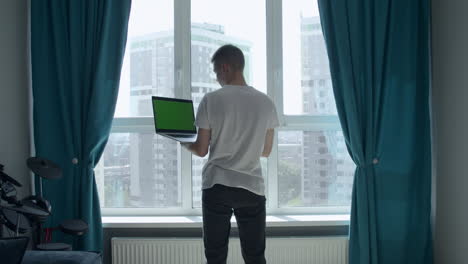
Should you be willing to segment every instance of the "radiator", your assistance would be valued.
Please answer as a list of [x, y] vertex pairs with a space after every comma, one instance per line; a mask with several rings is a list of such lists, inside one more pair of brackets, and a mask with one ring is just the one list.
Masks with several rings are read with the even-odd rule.
[[[124, 238], [114, 237], [111, 242], [112, 250], [112, 264], [205, 264], [204, 251], [202, 239], [188, 238]], [[267, 238], [266, 242], [266, 255], [267, 263], [272, 264], [343, 264], [347, 263], [348, 255], [348, 241], [347, 237], [282, 237], [280, 238]], [[228, 264], [243, 264], [239, 239], [237, 238], [232, 238], [229, 243]]]

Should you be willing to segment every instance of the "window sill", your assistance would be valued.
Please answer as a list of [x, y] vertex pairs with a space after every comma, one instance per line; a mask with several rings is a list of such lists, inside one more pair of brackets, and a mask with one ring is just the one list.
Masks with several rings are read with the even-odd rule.
[[[202, 228], [202, 216], [148, 216], [122, 217], [110, 216], [108, 217], [102, 217], [102, 223], [104, 228]], [[349, 224], [350, 217], [347, 213], [346, 215], [268, 215], [266, 221], [267, 227], [287, 227], [332, 226], [348, 226]], [[231, 223], [233, 227], [237, 227], [237, 225], [234, 217], [233, 216]]]

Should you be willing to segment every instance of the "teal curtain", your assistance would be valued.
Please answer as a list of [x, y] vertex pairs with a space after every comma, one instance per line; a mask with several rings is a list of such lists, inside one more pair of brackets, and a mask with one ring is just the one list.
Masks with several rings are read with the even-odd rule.
[[99, 200], [94, 175], [94, 168], [101, 156], [109, 135], [117, 98], [121, 67], [126, 43], [127, 31], [131, 0], [62, 0], [58, 1], [46, 0], [31, 0], [31, 36], [34, 139], [36, 155], [53, 161], [60, 165], [63, 170], [63, 177], [59, 180], [44, 180], [44, 197], [52, 203], [52, 214], [48, 220], [48, 226], [56, 226], [66, 219], [84, 219], [89, 225], [89, 230], [86, 235], [78, 239], [73, 239], [58, 232], [54, 232], [54, 240], [73, 243], [74, 249], [100, 251], [102, 247], [102, 229]]
[[334, 93], [339, 116], [349, 153], [357, 166], [352, 196], [349, 255], [350, 264], [432, 264], [432, 249], [430, 219], [431, 201], [431, 161], [429, 95], [429, 2], [425, 0], [318, 0], [322, 26], [328, 52]]

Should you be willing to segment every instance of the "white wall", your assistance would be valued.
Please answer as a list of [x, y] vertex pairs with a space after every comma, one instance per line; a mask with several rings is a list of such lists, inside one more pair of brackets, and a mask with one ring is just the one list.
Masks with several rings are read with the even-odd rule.
[[432, 0], [433, 7], [432, 11], [433, 79], [433, 99], [435, 120], [436, 162], [437, 191], [436, 195], [435, 264], [457, 264], [468, 263], [468, 15], [468, 0]]
[[23, 188], [18, 188], [19, 193], [18, 197], [23, 197], [29, 193], [30, 179], [26, 165], [26, 160], [29, 156], [30, 150], [28, 111], [28, 83], [27, 36], [27, 0], [1, 0], [0, 3], [0, 163], [5, 165], [5, 172], [23, 184]]

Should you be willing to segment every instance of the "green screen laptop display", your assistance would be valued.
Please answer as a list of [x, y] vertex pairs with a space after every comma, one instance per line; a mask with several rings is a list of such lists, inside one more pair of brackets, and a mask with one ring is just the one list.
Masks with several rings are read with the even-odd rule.
[[174, 132], [178, 131], [183, 132], [195, 132], [194, 119], [193, 104], [191, 100], [187, 100], [168, 98], [156, 97], [152, 98], [155, 123], [156, 127], [156, 131], [168, 131]]

